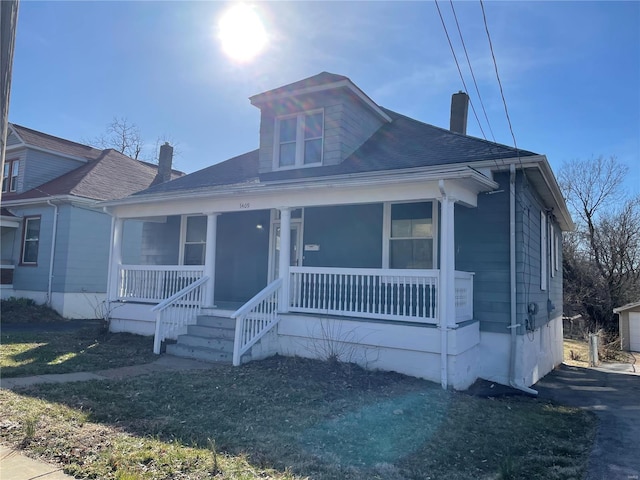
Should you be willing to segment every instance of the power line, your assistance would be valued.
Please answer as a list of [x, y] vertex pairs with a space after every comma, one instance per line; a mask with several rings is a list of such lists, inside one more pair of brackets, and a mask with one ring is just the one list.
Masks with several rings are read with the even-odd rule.
[[518, 157], [520, 160], [519, 151], [513, 130], [512, 125], [508, 111], [507, 105], [504, 94], [502, 84], [500, 79], [496, 60], [491, 39], [487, 22], [486, 15], [484, 7], [483, 0], [480, 0], [480, 3], [482, 11], [484, 24], [489, 44], [494, 66], [497, 79], [505, 111], [506, 116], [511, 134]]
[[[466, 92], [469, 91], [464, 80], [461, 69], [458, 62], [451, 40], [449, 35], [441, 12], [437, 0], [434, 0], [437, 10], [441, 20], [442, 24], [444, 30], [452, 53], [463, 85]], [[487, 139], [483, 129], [480, 123], [479, 119], [472, 101], [469, 98], [472, 110], [477, 122], [480, 129], [485, 140]]]
[[453, 0], [450, 0], [451, 7], [464, 51], [467, 61], [473, 80], [478, 97], [483, 111], [484, 115], [486, 121], [493, 140], [495, 143], [495, 137], [490, 123], [487, 114], [478, 86], [472, 66], [470, 60], [463, 37], [461, 30], [454, 7]]

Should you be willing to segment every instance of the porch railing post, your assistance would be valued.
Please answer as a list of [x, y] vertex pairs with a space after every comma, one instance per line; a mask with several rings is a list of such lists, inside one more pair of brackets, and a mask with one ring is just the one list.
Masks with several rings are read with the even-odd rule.
[[122, 263], [122, 248], [123, 226], [123, 219], [118, 217], [112, 217], [111, 240], [110, 258], [108, 276], [108, 286], [107, 299], [109, 302], [118, 301], [120, 285], [120, 267]]
[[280, 208], [280, 241], [279, 250], [280, 254], [279, 259], [279, 276], [282, 280], [282, 287], [280, 291], [279, 302], [279, 312], [288, 312], [289, 308], [289, 300], [290, 254], [290, 250], [291, 216], [291, 212], [290, 208]]
[[216, 251], [217, 221], [218, 213], [209, 213], [207, 216], [207, 225], [206, 238], [204, 275], [210, 277], [205, 289], [204, 307], [215, 307], [215, 271]]

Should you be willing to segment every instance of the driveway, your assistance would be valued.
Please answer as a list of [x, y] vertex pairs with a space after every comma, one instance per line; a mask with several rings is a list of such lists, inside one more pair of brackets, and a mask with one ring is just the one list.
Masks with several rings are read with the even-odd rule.
[[545, 377], [534, 386], [538, 391], [541, 398], [591, 411], [598, 417], [599, 423], [594, 446], [589, 459], [589, 465], [586, 480], [640, 480], [640, 375], [633, 373], [622, 373], [606, 367], [595, 369], [562, 365]]

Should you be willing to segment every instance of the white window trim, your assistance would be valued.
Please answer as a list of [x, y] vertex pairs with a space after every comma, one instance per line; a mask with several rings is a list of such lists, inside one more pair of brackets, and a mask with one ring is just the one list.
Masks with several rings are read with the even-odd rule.
[[[180, 265], [184, 265], [184, 256], [186, 243], [187, 227], [187, 221], [188, 217], [199, 217], [204, 216], [206, 219], [206, 216], [198, 214], [191, 215], [181, 215], [180, 236], [179, 254], [178, 263]], [[199, 243], [203, 244], [206, 252], [206, 246], [207, 240], [205, 236], [205, 242], [191, 242], [192, 244]]]
[[561, 247], [560, 242], [560, 235], [556, 234], [554, 234], [555, 240], [555, 269], [557, 272], [560, 268], [560, 251]]
[[390, 241], [392, 240], [391, 233], [391, 206], [394, 204], [421, 203], [431, 203], [432, 207], [432, 237], [417, 237], [420, 238], [431, 238], [433, 246], [433, 262], [432, 269], [437, 269], [439, 264], [438, 259], [438, 209], [436, 203], [432, 200], [424, 200], [389, 202], [384, 202], [383, 207], [383, 232], [382, 255], [382, 269], [390, 269]]
[[[38, 265], [39, 249], [39, 245], [41, 237], [40, 233], [42, 226], [42, 216], [33, 216], [31, 217], [25, 217], [24, 222], [24, 228], [22, 240], [22, 249], [21, 253], [20, 260], [21, 265], [25, 265], [34, 266]], [[26, 248], [27, 241], [36, 242], [38, 243], [38, 248], [36, 252], [36, 262], [26, 262], [25, 259]], [[28, 225], [30, 221], [36, 221], [36, 220], [40, 223], [40, 227], [37, 240], [27, 240]]]
[[[274, 128], [274, 135], [273, 158], [272, 164], [273, 170], [285, 170], [303, 168], [315, 167], [323, 165], [324, 155], [324, 140], [325, 134], [324, 121], [325, 119], [324, 108], [312, 110], [276, 117]], [[308, 164], [304, 164], [304, 148], [305, 144], [304, 131], [304, 117], [318, 113], [322, 113], [323, 118], [322, 123], [322, 133], [321, 138], [322, 142], [321, 153], [321, 158], [320, 162]], [[297, 118], [296, 127], [296, 153], [294, 165], [280, 166], [279, 162], [280, 154], [280, 122], [290, 118]]]
[[[9, 160], [5, 161], [4, 168], [2, 175], [2, 184], [1, 193], [17, 192], [18, 179], [20, 166], [20, 160]], [[5, 180], [6, 178], [6, 188], [4, 188]], [[5, 178], [5, 176], [5, 170], [7, 174]]]
[[540, 282], [540, 287], [544, 292], [547, 288], [547, 249], [548, 235], [547, 218], [544, 210], [541, 210], [540, 215], [540, 273], [541, 277]]

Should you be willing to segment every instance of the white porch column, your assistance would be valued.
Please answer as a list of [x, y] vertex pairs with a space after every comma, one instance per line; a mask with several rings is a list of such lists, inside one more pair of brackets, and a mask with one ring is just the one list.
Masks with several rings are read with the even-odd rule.
[[440, 269], [440, 322], [442, 326], [453, 327], [456, 325], [455, 299], [455, 244], [454, 221], [454, 210], [455, 200], [445, 194], [440, 200], [441, 208]]
[[205, 290], [204, 307], [208, 307], [213, 308], [215, 305], [214, 292], [215, 294], [215, 271], [216, 251], [217, 229], [217, 218], [220, 213], [208, 213], [207, 218], [206, 243], [205, 254], [204, 276], [205, 275], [209, 277]]
[[111, 302], [113, 301], [117, 301], [119, 295], [120, 271], [120, 267], [122, 263], [122, 246], [123, 228], [124, 222], [122, 218], [112, 216], [111, 241], [110, 260], [109, 264], [107, 300]]
[[291, 212], [290, 208], [280, 208], [280, 229], [279, 262], [279, 276], [282, 280], [282, 285], [279, 302], [279, 312], [288, 312], [289, 295], [290, 261], [290, 250], [291, 216]]
[[439, 301], [439, 327], [441, 334], [441, 385], [445, 390], [448, 385], [448, 341], [450, 329], [455, 328], [456, 323], [455, 300], [455, 246], [454, 223], [454, 211], [455, 199], [449, 196], [446, 189], [445, 181], [439, 180], [439, 188], [442, 195], [440, 199], [441, 213], [440, 256], [440, 273], [439, 286], [440, 290]]

